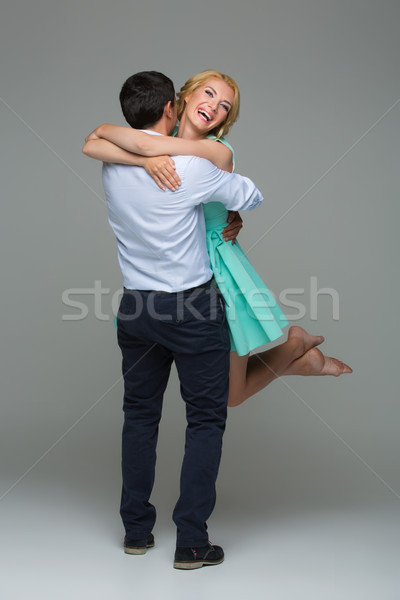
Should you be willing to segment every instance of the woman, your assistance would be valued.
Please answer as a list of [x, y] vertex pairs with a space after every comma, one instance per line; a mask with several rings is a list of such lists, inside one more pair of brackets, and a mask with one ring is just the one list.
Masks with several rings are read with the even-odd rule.
[[[237, 406], [281, 375], [337, 375], [353, 372], [349, 366], [336, 359], [324, 356], [316, 347], [324, 341], [323, 336], [312, 336], [300, 327], [294, 326], [290, 328], [287, 341], [269, 350], [250, 356], [251, 351], [280, 337], [283, 329], [288, 323], [273, 297], [254, 270], [238, 244], [225, 242], [235, 236], [235, 225], [226, 228], [228, 212], [221, 203], [211, 203], [204, 206], [207, 234], [207, 244], [212, 268], [217, 283], [225, 299], [231, 342], [229, 406]], [[234, 167], [234, 152], [223, 137], [237, 118], [239, 110], [239, 91], [235, 82], [229, 77], [213, 70], [207, 70], [189, 79], [179, 92], [177, 105], [179, 124], [176, 137], [154, 136], [130, 128], [108, 125], [99, 126], [87, 139], [83, 152], [92, 157], [104, 161], [143, 166], [161, 188], [176, 189], [181, 183], [174, 169], [174, 162], [168, 155], [178, 154], [195, 155], [209, 160], [222, 170], [232, 171]]]

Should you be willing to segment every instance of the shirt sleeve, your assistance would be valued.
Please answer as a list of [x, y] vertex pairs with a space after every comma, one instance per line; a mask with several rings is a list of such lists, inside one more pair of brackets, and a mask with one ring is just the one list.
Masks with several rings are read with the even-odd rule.
[[182, 182], [191, 201], [195, 206], [201, 203], [216, 202], [221, 202], [229, 210], [250, 210], [255, 208], [260, 205], [263, 199], [262, 194], [255, 185], [249, 178], [236, 174], [228, 173], [219, 169], [207, 160], [195, 157], [191, 157], [186, 167]]

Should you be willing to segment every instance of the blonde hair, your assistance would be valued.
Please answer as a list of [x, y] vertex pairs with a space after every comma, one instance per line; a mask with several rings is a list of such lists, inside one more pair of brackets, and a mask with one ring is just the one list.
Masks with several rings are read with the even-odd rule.
[[224, 81], [231, 87], [234, 92], [234, 99], [231, 107], [224, 122], [214, 129], [210, 133], [218, 138], [222, 137], [228, 133], [230, 128], [235, 122], [239, 116], [240, 100], [240, 95], [238, 87], [235, 81], [229, 76], [214, 70], [209, 69], [201, 72], [188, 79], [177, 94], [178, 99], [177, 104], [178, 119], [181, 119], [185, 109], [185, 98], [210, 79], [214, 78]]

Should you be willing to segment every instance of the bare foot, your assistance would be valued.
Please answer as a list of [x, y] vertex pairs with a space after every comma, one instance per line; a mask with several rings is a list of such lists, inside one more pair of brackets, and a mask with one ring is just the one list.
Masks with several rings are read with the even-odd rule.
[[345, 373], [353, 373], [351, 367], [335, 358], [324, 356], [315, 346], [298, 359], [294, 360], [283, 374], [284, 375], [320, 376], [325, 375], [339, 376]]
[[299, 356], [304, 355], [307, 351], [323, 342], [325, 338], [322, 336], [314, 336], [310, 334], [300, 326], [293, 326], [289, 328], [288, 336], [288, 340], [291, 339], [295, 340], [299, 345]]

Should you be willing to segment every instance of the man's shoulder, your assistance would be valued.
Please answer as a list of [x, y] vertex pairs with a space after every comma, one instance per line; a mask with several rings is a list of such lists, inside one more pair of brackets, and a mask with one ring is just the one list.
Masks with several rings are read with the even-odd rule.
[[107, 170], [111, 171], [116, 170], [120, 170], [125, 171], [125, 170], [129, 171], [131, 169], [135, 169], [139, 168], [135, 165], [129, 165], [118, 163], [107, 162], [103, 162], [102, 165], [103, 170]]
[[127, 176], [131, 173], [138, 173], [143, 168], [133, 165], [128, 165], [116, 163], [107, 162], [103, 162], [102, 166], [102, 170], [103, 176], [107, 176], [111, 177], [116, 176], [120, 177]]
[[102, 177], [103, 187], [108, 189], [115, 188], [127, 187], [144, 183], [144, 185], [149, 177], [145, 170], [141, 167], [130, 165], [126, 165], [114, 163], [104, 162], [102, 168]]
[[193, 172], [197, 171], [204, 172], [217, 169], [209, 160], [195, 156], [189, 155], [175, 155], [171, 158], [173, 158], [176, 168], [181, 171], [181, 170]]

